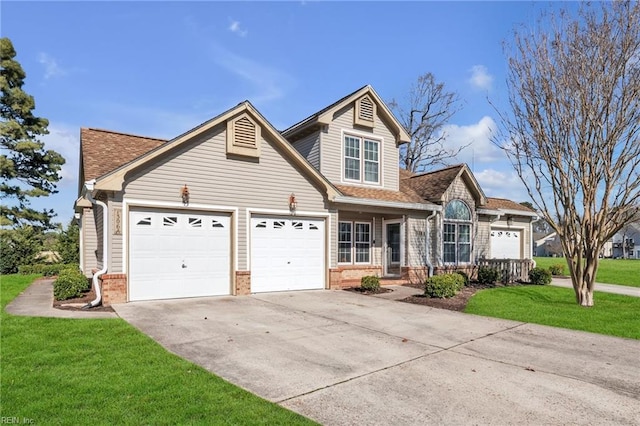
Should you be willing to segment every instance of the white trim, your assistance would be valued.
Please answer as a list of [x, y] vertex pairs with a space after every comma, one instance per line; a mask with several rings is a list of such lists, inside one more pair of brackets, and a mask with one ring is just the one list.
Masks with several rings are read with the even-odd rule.
[[[129, 276], [128, 265], [129, 239], [130, 235], [129, 230], [129, 215], [131, 207], [136, 207], [180, 210], [184, 211], [195, 210], [210, 212], [230, 213], [232, 217], [232, 230], [234, 233], [232, 241], [233, 247], [233, 252], [231, 253], [234, 258], [234, 274], [238, 269], [238, 208], [230, 206], [221, 206], [205, 204], [190, 204], [186, 206], [179, 202], [171, 202], [123, 198], [122, 203], [122, 271]], [[230, 281], [235, 282], [235, 278], [232, 273]]]
[[297, 210], [294, 216], [289, 210], [252, 208], [246, 208], [246, 216], [245, 220], [246, 232], [246, 259], [247, 271], [251, 271], [251, 217], [254, 215], [259, 215], [278, 216], [290, 218], [300, 217], [309, 218], [318, 218], [325, 219], [325, 270], [325, 283], [328, 276], [328, 270], [330, 267], [331, 252], [330, 235], [326, 229], [330, 229], [331, 221], [331, 214], [326, 212], [301, 211]]
[[[376, 134], [346, 129], [341, 128], [340, 131], [341, 138], [340, 145], [340, 183], [355, 185], [366, 187], [375, 187], [377, 188], [384, 187], [384, 180], [383, 165], [384, 137]], [[361, 168], [360, 172], [361, 180], [356, 180], [346, 179], [344, 171], [345, 163], [344, 145], [346, 136], [348, 135], [359, 138], [361, 138], [360, 153], [360, 164]], [[379, 155], [378, 162], [379, 167], [378, 174], [378, 182], [368, 182], [364, 180], [364, 138], [374, 142], [378, 142]]]

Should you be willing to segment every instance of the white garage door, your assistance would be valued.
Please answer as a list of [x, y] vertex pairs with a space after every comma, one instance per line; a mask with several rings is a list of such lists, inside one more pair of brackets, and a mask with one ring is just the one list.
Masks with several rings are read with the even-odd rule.
[[184, 212], [134, 209], [130, 213], [129, 300], [142, 300], [222, 295], [230, 294], [230, 215], [196, 212]]
[[491, 229], [491, 258], [502, 259], [521, 259], [521, 231], [498, 229]]
[[321, 289], [325, 287], [325, 221], [320, 219], [267, 217], [251, 217], [251, 286], [252, 292], [284, 291], [288, 290]]

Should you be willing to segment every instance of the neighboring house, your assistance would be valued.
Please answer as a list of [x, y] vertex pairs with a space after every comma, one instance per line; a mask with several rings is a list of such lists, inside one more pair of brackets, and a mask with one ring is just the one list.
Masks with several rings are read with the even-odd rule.
[[247, 101], [169, 141], [88, 128], [81, 129], [80, 187], [76, 210], [81, 228], [81, 265], [86, 275], [97, 274], [103, 283], [104, 304], [153, 299], [222, 295], [288, 290], [339, 288], [356, 284], [365, 275], [414, 280], [453, 269], [471, 270], [482, 259], [531, 259], [531, 224], [537, 213], [509, 200], [486, 197], [466, 164], [415, 175], [398, 169], [400, 146], [411, 139], [371, 86], [365, 86], [280, 133]]
[[640, 259], [640, 221], [636, 222], [632, 222], [624, 226], [612, 239], [612, 256], [615, 258], [627, 258]]
[[556, 232], [552, 232], [545, 235], [534, 235], [534, 246], [535, 256], [542, 257], [561, 257], [563, 252], [559, 237], [558, 237]]

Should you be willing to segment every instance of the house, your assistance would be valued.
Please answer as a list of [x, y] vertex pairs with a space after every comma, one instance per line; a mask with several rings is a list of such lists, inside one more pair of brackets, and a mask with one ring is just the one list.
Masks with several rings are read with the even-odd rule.
[[555, 231], [547, 234], [536, 235], [534, 232], [534, 255], [540, 257], [562, 257], [563, 251], [560, 240]]
[[410, 140], [409, 135], [373, 89], [366, 85], [280, 133], [247, 100], [169, 141], [89, 128], [81, 128], [80, 187], [75, 207], [81, 230], [81, 268], [101, 286], [104, 304], [141, 300], [221, 295], [238, 295], [272, 291], [338, 288], [357, 284], [363, 275], [376, 275], [387, 278], [421, 280], [431, 273], [442, 273], [456, 268], [471, 271], [480, 259], [531, 259], [531, 224], [537, 214], [520, 204], [504, 199], [486, 197], [467, 165], [457, 165], [430, 173], [412, 174], [398, 168], [400, 146]]
[[635, 221], [627, 224], [617, 233], [616, 233], [612, 239], [612, 257], [617, 258], [625, 258], [640, 259], [640, 221]]

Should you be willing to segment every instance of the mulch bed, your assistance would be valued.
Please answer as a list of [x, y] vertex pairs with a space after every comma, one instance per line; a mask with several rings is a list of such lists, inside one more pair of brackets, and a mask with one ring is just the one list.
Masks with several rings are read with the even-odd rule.
[[[103, 306], [101, 305], [84, 311], [81, 307], [94, 300], [96, 296], [95, 292], [92, 285], [90, 290], [82, 295], [81, 297], [59, 301], [54, 299], [53, 303], [53, 307], [57, 309], [73, 311], [80, 311], [103, 312], [114, 312], [114, 310], [110, 307]], [[70, 306], [67, 304], [82, 304], [78, 306]]]
[[[484, 285], [477, 283], [471, 283], [470, 285], [465, 287], [453, 297], [449, 298], [431, 298], [425, 295], [412, 296], [401, 300], [403, 302], [430, 306], [437, 308], [463, 312], [469, 299], [478, 291], [482, 289], [505, 286], [501, 284], [494, 285]], [[423, 285], [408, 285], [412, 287], [423, 289]], [[509, 286], [520, 285], [518, 284], [509, 284]]]
[[391, 292], [394, 290], [382, 287], [377, 291], [369, 291], [365, 290], [360, 287], [347, 287], [349, 288], [344, 288], [345, 291], [349, 291], [358, 293], [366, 295], [379, 294], [384, 293]]

